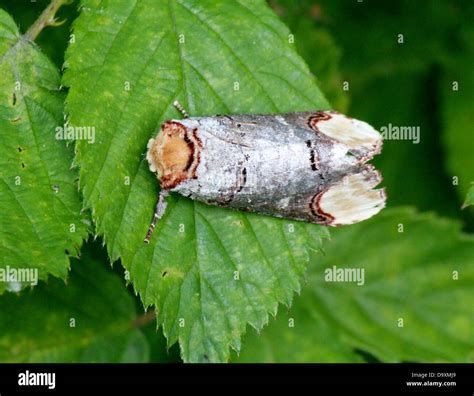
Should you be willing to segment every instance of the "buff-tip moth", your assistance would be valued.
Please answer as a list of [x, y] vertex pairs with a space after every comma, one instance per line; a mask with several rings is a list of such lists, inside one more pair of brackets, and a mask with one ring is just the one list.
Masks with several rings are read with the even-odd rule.
[[208, 204], [330, 226], [336, 226], [356, 223], [370, 218], [384, 208], [386, 198], [384, 189], [374, 189], [381, 181], [381, 176], [368, 161], [381, 151], [382, 135], [368, 124], [333, 111], [321, 111], [266, 115], [238, 115], [189, 118], [179, 103], [175, 102], [175, 106], [183, 113], [185, 119], [164, 121], [157, 136], [149, 140], [147, 158], [151, 172], [155, 172], [160, 183], [161, 191], [154, 217], [144, 242], [149, 242], [157, 220], [163, 215], [166, 207], [166, 195], [171, 191]]

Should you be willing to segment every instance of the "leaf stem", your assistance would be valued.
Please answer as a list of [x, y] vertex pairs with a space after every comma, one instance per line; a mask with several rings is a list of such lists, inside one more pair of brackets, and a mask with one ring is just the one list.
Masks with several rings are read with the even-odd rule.
[[156, 319], [156, 313], [155, 309], [150, 309], [144, 314], [139, 316], [135, 319], [133, 323], [134, 327], [138, 328], [142, 327]]
[[59, 8], [63, 5], [71, 3], [71, 0], [52, 0], [48, 7], [46, 8], [34, 23], [28, 30], [25, 34], [25, 38], [30, 41], [34, 41], [41, 32], [46, 26], [56, 26], [61, 23], [58, 23], [55, 18], [55, 15]]

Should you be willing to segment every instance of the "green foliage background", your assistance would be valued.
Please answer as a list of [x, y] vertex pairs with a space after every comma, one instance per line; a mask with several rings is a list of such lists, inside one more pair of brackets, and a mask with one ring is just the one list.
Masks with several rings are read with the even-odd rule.
[[[0, 284], [0, 361], [83, 362], [293, 362], [436, 361], [465, 362], [474, 361], [474, 230], [472, 182], [474, 178], [474, 125], [473, 112], [474, 9], [470, 0], [428, 1], [423, 6], [408, 0], [386, 2], [313, 0], [233, 1], [156, 0], [116, 1], [82, 0], [60, 8], [57, 17], [66, 21], [59, 27], [46, 27], [33, 44], [22, 36], [50, 2], [22, 0], [0, 0], [0, 162], [0, 238], [0, 268], [39, 267], [40, 284], [15, 292], [17, 285]], [[158, 226], [150, 246], [142, 245], [159, 188], [145, 162], [146, 143], [164, 120], [180, 116], [171, 104], [177, 98], [192, 115], [236, 113], [264, 113], [333, 108], [380, 127], [389, 125], [420, 126], [421, 142], [388, 140], [374, 164], [381, 170], [389, 197], [387, 209], [369, 221], [336, 230], [202, 205], [173, 195], [166, 215]], [[62, 126], [65, 113], [71, 125], [96, 127], [96, 143], [68, 143], [54, 139], [55, 126]], [[324, 282], [324, 270], [333, 266], [365, 269], [365, 285]]]

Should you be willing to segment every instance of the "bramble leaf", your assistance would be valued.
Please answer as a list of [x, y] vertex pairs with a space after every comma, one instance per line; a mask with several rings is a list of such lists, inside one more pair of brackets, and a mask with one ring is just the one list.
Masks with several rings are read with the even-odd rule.
[[[279, 316], [274, 324], [263, 330], [260, 337], [248, 334], [242, 343], [242, 355], [237, 361], [250, 362], [344, 362], [361, 360], [356, 350], [363, 351], [385, 362], [413, 361], [420, 362], [473, 362], [474, 355], [474, 238], [461, 232], [458, 221], [442, 219], [431, 214], [420, 214], [409, 208], [386, 209], [373, 219], [348, 227], [344, 227], [331, 232], [332, 241], [325, 244], [326, 254], [310, 267], [307, 286], [288, 314]], [[335, 274], [334, 265], [337, 271], [347, 269], [364, 269], [364, 277], [357, 279], [355, 271], [351, 282], [347, 275], [336, 282], [329, 282], [329, 274]], [[289, 327], [289, 318], [294, 318], [293, 327]]]
[[473, 206], [474, 204], [474, 185], [472, 185], [468, 191], [466, 198], [463, 205], [463, 209], [464, 207]]
[[0, 158], [0, 202], [2, 209], [0, 220], [0, 293], [6, 290], [18, 290], [27, 284], [18, 280], [36, 280], [23, 278], [16, 270], [26, 271], [38, 269], [38, 279], [46, 279], [49, 274], [65, 279], [69, 268], [69, 256], [75, 254], [87, 232], [84, 216], [80, 214], [81, 203], [75, 182], [77, 173], [71, 170], [72, 153], [64, 141], [55, 140], [55, 128], [63, 125], [63, 105], [65, 96], [60, 90], [60, 77], [58, 71], [34, 44], [19, 34], [17, 26], [8, 14], [0, 9], [0, 129], [1, 133]]
[[318, 249], [326, 229], [313, 225], [282, 220], [207, 206], [176, 195], [169, 198], [166, 214], [159, 222], [150, 245], [142, 243], [157, 201], [158, 182], [149, 170], [144, 156], [148, 139], [155, 135], [161, 121], [180, 116], [171, 103], [178, 99], [191, 115], [279, 112], [329, 108], [304, 63], [288, 41], [289, 32], [263, 1], [242, 0], [221, 2], [189, 0], [165, 1], [111, 1], [83, 0], [81, 14], [74, 24], [75, 43], [71, 44], [66, 55], [66, 71], [63, 83], [71, 88], [66, 102], [71, 124], [78, 126], [93, 126], [96, 130], [95, 144], [78, 141], [76, 162], [80, 167], [80, 183], [86, 203], [92, 210], [98, 233], [103, 236], [112, 261], [120, 258], [145, 306], [156, 305], [159, 320], [170, 345], [179, 340], [183, 360], [188, 361], [227, 361], [230, 347], [239, 350], [241, 336], [248, 323], [259, 330], [267, 321], [269, 313], [276, 315], [278, 303], [290, 304], [294, 292], [300, 290], [300, 281], [309, 259], [308, 251]]

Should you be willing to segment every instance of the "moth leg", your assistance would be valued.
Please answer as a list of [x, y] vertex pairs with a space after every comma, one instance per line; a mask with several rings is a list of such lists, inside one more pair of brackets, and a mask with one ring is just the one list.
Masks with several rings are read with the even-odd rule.
[[182, 105], [180, 104], [178, 100], [175, 100], [173, 104], [177, 109], [183, 116], [185, 118], [189, 118], [189, 115]]
[[166, 198], [169, 194], [169, 190], [163, 190], [163, 188], [160, 192], [158, 200], [154, 214], [150, 225], [148, 231], [144, 240], [144, 243], [149, 244], [151, 238], [155, 228], [157, 221], [162, 217], [165, 212], [167, 205]]

